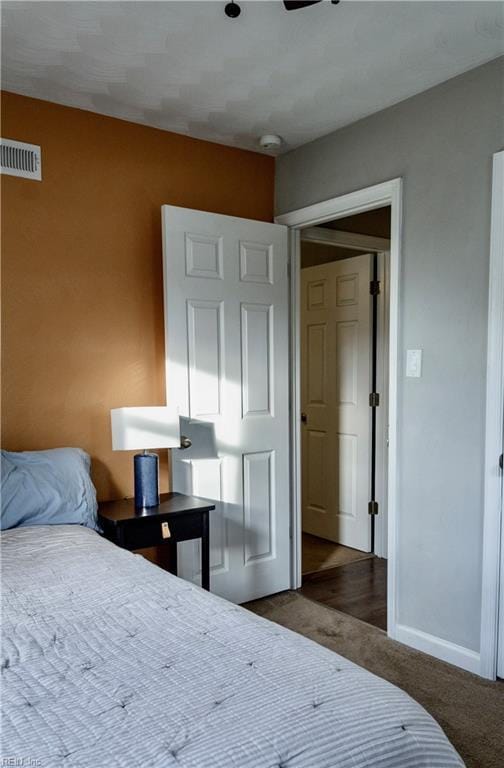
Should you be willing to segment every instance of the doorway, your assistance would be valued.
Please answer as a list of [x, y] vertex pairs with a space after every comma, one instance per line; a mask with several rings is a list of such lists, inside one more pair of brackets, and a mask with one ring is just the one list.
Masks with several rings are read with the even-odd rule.
[[386, 473], [387, 372], [387, 269], [390, 247], [390, 205], [301, 230], [300, 261], [301, 466], [302, 536], [302, 592], [312, 598], [386, 629], [386, 546], [382, 547], [385, 536], [376, 537], [376, 521], [378, 514], [386, 535], [386, 484], [381, 481]]
[[[364, 567], [366, 562], [378, 563], [378, 558], [372, 556], [380, 546], [386, 558], [386, 578], [383, 574], [382, 586], [386, 595], [386, 624], [388, 636], [396, 638], [399, 630], [396, 619], [397, 471], [397, 389], [398, 367], [399, 302], [402, 183], [398, 178], [278, 216], [276, 222], [291, 228], [291, 266], [290, 271], [291, 293], [291, 368], [292, 372], [291, 411], [291, 486], [292, 512], [292, 588], [299, 589], [303, 586], [302, 562], [302, 470], [301, 371], [301, 247], [303, 230], [317, 229], [316, 235], [323, 237], [322, 232], [340, 227], [343, 219], [385, 207], [390, 207], [390, 225], [388, 285], [388, 316], [382, 319], [389, 332], [388, 353], [383, 359], [388, 361], [388, 392], [383, 392], [388, 411], [388, 428], [386, 432], [386, 449], [387, 461], [383, 472], [376, 472], [377, 495], [379, 482], [386, 489], [388, 525], [383, 527], [383, 517], [377, 514], [375, 522], [375, 552], [350, 565]], [[383, 242], [377, 247], [361, 242], [360, 251], [384, 253]], [[354, 235], [347, 230], [345, 245], [355, 244]], [[322, 579], [329, 572], [324, 570], [315, 574], [317, 580]], [[376, 408], [377, 420], [383, 417], [384, 409]], [[323, 226], [334, 221], [332, 226]]]

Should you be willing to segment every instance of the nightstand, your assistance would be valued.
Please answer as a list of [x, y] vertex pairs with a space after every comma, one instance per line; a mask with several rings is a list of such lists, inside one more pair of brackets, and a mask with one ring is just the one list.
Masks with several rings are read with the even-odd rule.
[[201, 538], [201, 551], [202, 585], [205, 590], [210, 590], [209, 539], [209, 513], [216, 506], [207, 500], [173, 492], [160, 495], [160, 502], [158, 506], [141, 509], [135, 509], [134, 498], [101, 503], [98, 510], [98, 518], [106, 538], [119, 546], [129, 550], [135, 550], [165, 544], [170, 549], [169, 571], [177, 576], [177, 542]]

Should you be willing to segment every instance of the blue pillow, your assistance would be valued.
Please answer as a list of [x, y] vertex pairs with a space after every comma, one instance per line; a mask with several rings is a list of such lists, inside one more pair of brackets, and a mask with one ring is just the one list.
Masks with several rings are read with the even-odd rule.
[[98, 530], [96, 492], [90, 477], [90, 456], [79, 448], [59, 448], [50, 450], [40, 451], [13, 452], [1, 451], [1, 510], [0, 529], [4, 530], [20, 526], [63, 524], [79, 524]]

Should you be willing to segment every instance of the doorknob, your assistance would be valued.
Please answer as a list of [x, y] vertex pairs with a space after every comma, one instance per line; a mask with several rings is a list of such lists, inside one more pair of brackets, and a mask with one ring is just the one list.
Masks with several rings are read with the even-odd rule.
[[307, 423], [307, 414], [303, 412], [301, 414], [301, 420], [303, 423]]

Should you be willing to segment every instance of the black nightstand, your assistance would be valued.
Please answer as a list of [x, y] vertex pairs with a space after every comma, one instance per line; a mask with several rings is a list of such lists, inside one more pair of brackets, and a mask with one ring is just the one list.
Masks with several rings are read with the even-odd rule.
[[207, 500], [174, 492], [160, 495], [160, 504], [155, 507], [136, 509], [134, 505], [134, 498], [100, 503], [97, 517], [107, 539], [128, 550], [134, 550], [166, 544], [170, 549], [169, 571], [177, 576], [177, 542], [198, 538], [202, 540], [201, 548], [202, 586], [209, 591], [210, 585], [209, 541], [209, 513], [216, 506]]

